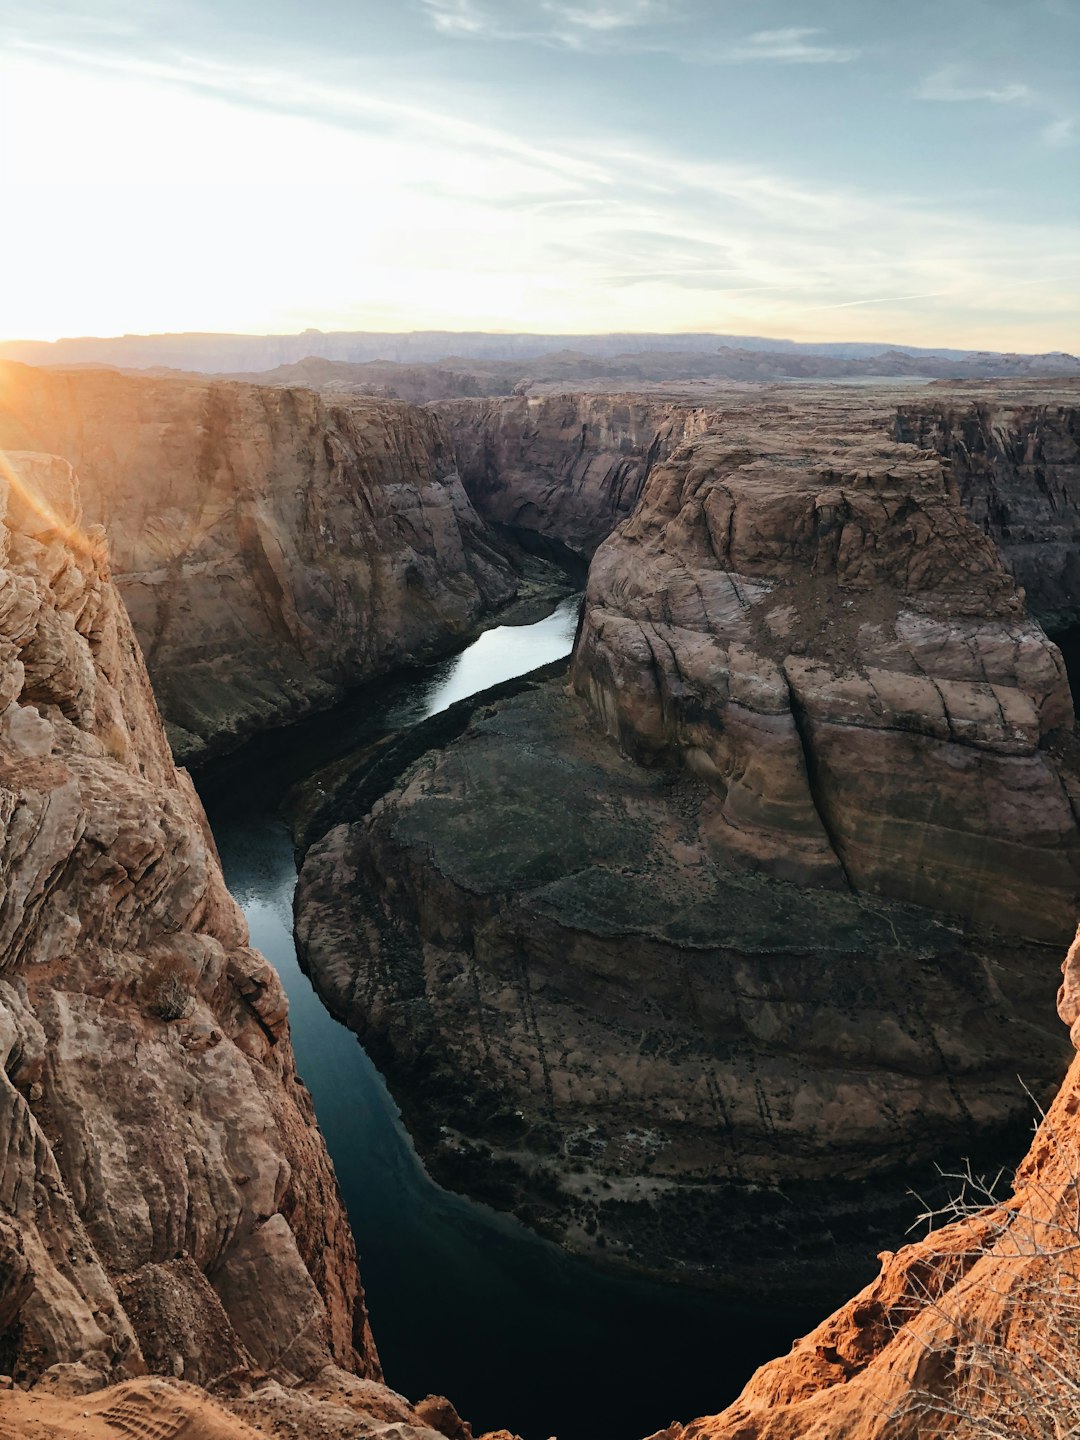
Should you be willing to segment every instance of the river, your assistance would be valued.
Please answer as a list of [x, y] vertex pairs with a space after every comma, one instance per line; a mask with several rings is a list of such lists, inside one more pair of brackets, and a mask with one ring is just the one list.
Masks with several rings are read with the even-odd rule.
[[415, 1400], [430, 1392], [447, 1394], [476, 1431], [503, 1426], [532, 1440], [638, 1440], [670, 1422], [714, 1411], [733, 1398], [757, 1364], [783, 1351], [813, 1317], [770, 1309], [757, 1311], [703, 1294], [606, 1273], [562, 1253], [514, 1220], [435, 1186], [423, 1169], [385, 1083], [356, 1039], [327, 1013], [299, 966], [293, 942], [291, 906], [297, 875], [290, 835], [279, 814], [283, 798], [296, 779], [382, 733], [399, 731], [469, 695], [568, 654], [573, 643], [579, 600], [575, 595], [540, 622], [490, 629], [459, 655], [358, 693], [333, 710], [251, 743], [236, 756], [197, 777], [230, 888], [247, 915], [253, 941], [276, 966], [290, 999], [293, 1043], [300, 1073], [311, 1092], [358, 1243], [372, 1323], [388, 1383]]

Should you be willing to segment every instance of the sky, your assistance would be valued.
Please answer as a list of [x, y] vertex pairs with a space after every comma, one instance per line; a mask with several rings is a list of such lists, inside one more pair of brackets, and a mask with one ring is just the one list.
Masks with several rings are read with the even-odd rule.
[[1080, 348], [1080, 0], [517, 0], [0, 0], [0, 339], [196, 330], [272, 333], [307, 329], [711, 332], [1030, 351]]

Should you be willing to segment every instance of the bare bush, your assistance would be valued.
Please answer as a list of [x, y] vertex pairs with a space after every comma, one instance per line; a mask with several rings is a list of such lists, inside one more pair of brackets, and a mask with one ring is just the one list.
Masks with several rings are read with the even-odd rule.
[[173, 956], [162, 956], [152, 965], [145, 978], [143, 991], [148, 1009], [158, 1018], [166, 1022], [182, 1019], [189, 1014], [194, 1004], [194, 996], [181, 959]]
[[943, 1224], [978, 1225], [981, 1238], [975, 1248], [941, 1255], [940, 1262], [965, 1279], [943, 1286], [932, 1278], [919, 1284], [920, 1319], [902, 1327], [924, 1349], [914, 1391], [890, 1417], [895, 1436], [963, 1437], [967, 1440], [1076, 1440], [1080, 1435], [1080, 1158], [1076, 1143], [1058, 1134], [1043, 1114], [1038, 1140], [1045, 1162], [1021, 1173], [1014, 1192], [1001, 1200], [1002, 1173], [990, 1181], [967, 1170], [948, 1177], [958, 1185], [949, 1204], [919, 1217], [935, 1230]]

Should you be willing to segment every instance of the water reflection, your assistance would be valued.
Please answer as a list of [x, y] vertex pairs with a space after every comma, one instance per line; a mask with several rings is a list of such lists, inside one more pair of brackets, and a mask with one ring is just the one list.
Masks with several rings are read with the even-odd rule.
[[432, 667], [430, 676], [416, 683], [411, 694], [389, 708], [386, 714], [386, 729], [400, 729], [445, 710], [451, 705], [480, 691], [568, 655], [573, 645], [581, 596], [574, 595], [561, 602], [550, 616], [530, 625], [497, 627], [484, 633], [463, 652]]
[[777, 1312], [747, 1313], [704, 1296], [602, 1274], [538, 1239], [517, 1222], [437, 1188], [425, 1174], [381, 1076], [354, 1037], [329, 1016], [298, 966], [292, 936], [292, 900], [296, 877], [291, 838], [276, 812], [282, 796], [300, 774], [380, 732], [400, 730], [473, 693], [569, 653], [577, 622], [578, 596], [536, 624], [490, 630], [463, 653], [401, 682], [359, 697], [274, 741], [268, 737], [200, 783], [230, 888], [246, 911], [254, 942], [275, 964], [288, 992], [297, 1065], [312, 1095], [358, 1241], [372, 1322], [389, 1384], [416, 1398], [432, 1391], [448, 1394], [477, 1430], [504, 1426], [535, 1440], [557, 1433], [564, 1440], [634, 1440], [671, 1421], [714, 1410], [733, 1397], [756, 1364], [785, 1348], [809, 1317]]

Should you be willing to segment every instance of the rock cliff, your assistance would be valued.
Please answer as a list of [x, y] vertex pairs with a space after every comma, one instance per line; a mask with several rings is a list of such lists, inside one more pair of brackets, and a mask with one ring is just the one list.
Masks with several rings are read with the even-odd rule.
[[965, 403], [961, 394], [942, 402], [924, 401], [899, 406], [895, 427], [896, 438], [936, 450], [949, 459], [962, 502], [976, 524], [995, 540], [1027, 595], [1029, 606], [1051, 630], [1080, 624], [1080, 402], [1040, 403], [1034, 394], [1027, 401], [1002, 397], [976, 398]]
[[[126, 1387], [92, 1404], [103, 1434], [180, 1434], [184, 1405], [222, 1415], [194, 1386], [211, 1388], [271, 1434], [289, 1435], [327, 1399], [353, 1423], [399, 1423], [425, 1435], [424, 1420], [382, 1386], [357, 1270], [354, 1245], [309, 1098], [294, 1069], [283, 990], [270, 965], [248, 945], [244, 920], [225, 888], [205, 817], [185, 772], [176, 770], [124, 606], [111, 581], [101, 526], [83, 524], [75, 475], [64, 459], [12, 452], [0, 472], [0, 1153], [0, 1371], [34, 1392], [0, 1394], [0, 1435], [74, 1433], [53, 1420], [64, 1400], [118, 1381]], [[169, 1382], [139, 1380], [149, 1369]]]
[[481, 516], [520, 537], [536, 537], [586, 560], [618, 522], [632, 513], [651, 468], [685, 441], [708, 430], [714, 419], [707, 407], [655, 403], [636, 395], [579, 395], [517, 396], [504, 400], [447, 402], [433, 407], [446, 425], [464, 486]]
[[[1080, 1244], [1077, 1197], [1080, 1174], [1080, 1058], [1076, 1058], [1017, 1172], [1010, 1193], [996, 1197], [976, 1179], [958, 1188], [955, 1221], [896, 1253], [882, 1252], [880, 1274], [855, 1298], [792, 1347], [790, 1354], [762, 1367], [727, 1411], [661, 1432], [665, 1440], [918, 1440], [931, 1434], [1060, 1436], [1080, 1422], [1080, 1384], [1075, 1343]], [[1058, 1009], [1077, 1042], [1080, 1011], [1080, 938], [1066, 959]]]
[[398, 402], [369, 400], [333, 405], [309, 391], [194, 380], [141, 379], [106, 371], [53, 372], [0, 364], [0, 445], [59, 453], [80, 470], [88, 518], [108, 528], [116, 579], [134, 623], [177, 756], [189, 760], [329, 700], [343, 687], [449, 647], [471, 633], [484, 613], [512, 599], [522, 583], [505, 550], [476, 515], [458, 479], [446, 437], [436, 417]]
[[1080, 855], [1076, 779], [1067, 756], [1073, 710], [1060, 654], [1031, 619], [992, 542], [967, 520], [939, 455], [888, 440], [879, 413], [852, 396], [818, 404], [800, 396], [743, 408], [651, 469], [637, 512], [596, 552], [568, 695], [555, 680], [479, 705], [461, 737], [404, 772], [366, 820], [335, 828], [308, 853], [298, 894], [298, 933], [319, 987], [386, 1065], [439, 1176], [511, 1208], [576, 1250], [652, 1270], [792, 1293], [859, 1272], [871, 1239], [899, 1235], [907, 1179], [958, 1147], [997, 1146], [1026, 1105], [1016, 1070], [1037, 1088], [1056, 1081], [1065, 1066], [1048, 980], [1074, 923]]

